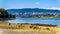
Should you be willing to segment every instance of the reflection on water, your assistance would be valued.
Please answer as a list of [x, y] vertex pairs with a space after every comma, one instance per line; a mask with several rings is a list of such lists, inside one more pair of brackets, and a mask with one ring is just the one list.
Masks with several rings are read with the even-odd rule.
[[13, 20], [8, 20], [8, 22], [13, 23], [34, 23], [45, 24], [49, 24], [60, 25], [60, 18], [17, 18]]

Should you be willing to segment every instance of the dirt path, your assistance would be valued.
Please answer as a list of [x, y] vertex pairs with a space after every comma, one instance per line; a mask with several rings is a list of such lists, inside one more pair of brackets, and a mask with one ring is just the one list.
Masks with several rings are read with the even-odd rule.
[[26, 32], [20, 31], [14, 31], [11, 29], [0, 29], [0, 34], [54, 34], [50, 32], [43, 32], [31, 31], [26, 31], [28, 32], [24, 31]]

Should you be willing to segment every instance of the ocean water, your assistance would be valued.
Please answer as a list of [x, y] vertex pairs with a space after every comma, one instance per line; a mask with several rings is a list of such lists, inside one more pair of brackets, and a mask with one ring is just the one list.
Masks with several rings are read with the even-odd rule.
[[31, 24], [35, 23], [42, 24], [47, 24], [58, 25], [60, 26], [60, 18], [16, 18], [13, 20], [9, 20], [6, 22], [13, 23], [33, 23]]

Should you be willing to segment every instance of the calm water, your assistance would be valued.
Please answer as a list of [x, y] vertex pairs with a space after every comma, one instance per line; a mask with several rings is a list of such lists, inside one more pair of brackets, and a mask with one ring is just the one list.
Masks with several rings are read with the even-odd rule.
[[34, 23], [45, 24], [50, 24], [59, 25], [60, 27], [60, 18], [17, 18], [13, 20], [8, 20], [8, 22], [13, 23]]

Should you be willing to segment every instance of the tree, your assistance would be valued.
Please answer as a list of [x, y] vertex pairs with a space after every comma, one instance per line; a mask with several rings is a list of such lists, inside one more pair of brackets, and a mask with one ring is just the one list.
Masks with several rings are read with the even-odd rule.
[[0, 18], [15, 18], [15, 15], [9, 14], [8, 14], [7, 10], [3, 9], [5, 8], [0, 8]]
[[0, 18], [8, 18], [8, 13], [5, 9], [1, 8], [0, 9]]

